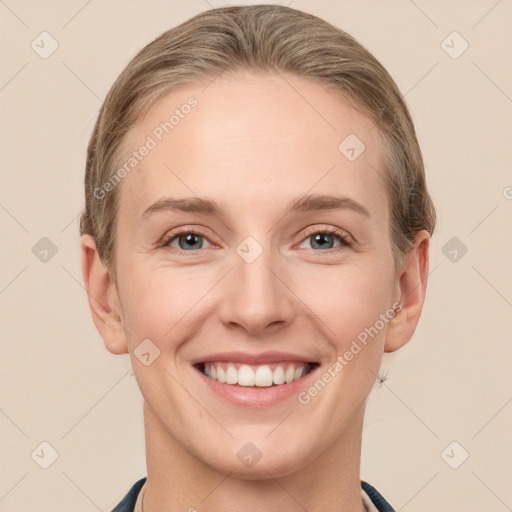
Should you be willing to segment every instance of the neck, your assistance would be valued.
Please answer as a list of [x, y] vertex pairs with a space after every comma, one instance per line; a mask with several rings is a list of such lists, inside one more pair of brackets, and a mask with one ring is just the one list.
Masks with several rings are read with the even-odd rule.
[[332, 447], [291, 474], [277, 478], [268, 470], [265, 478], [253, 480], [238, 478], [228, 473], [222, 473], [195, 457], [171, 436], [145, 402], [144, 414], [146, 446], [147, 480], [145, 485], [144, 512], [161, 512], [170, 510], [224, 512], [253, 512], [256, 503], [259, 512], [295, 512], [301, 508], [310, 512], [365, 512], [361, 496], [360, 467], [361, 441], [364, 412], [364, 407], [357, 412]]

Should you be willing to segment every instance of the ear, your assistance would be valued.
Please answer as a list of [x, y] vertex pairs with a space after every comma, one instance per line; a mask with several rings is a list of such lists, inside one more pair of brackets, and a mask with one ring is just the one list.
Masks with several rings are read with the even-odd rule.
[[404, 255], [402, 266], [398, 274], [397, 286], [398, 290], [398, 297], [397, 302], [401, 302], [401, 306], [388, 324], [384, 349], [385, 352], [392, 352], [398, 350], [412, 338], [419, 320], [424, 302], [429, 268], [429, 250], [430, 234], [425, 230], [421, 230], [415, 237], [414, 247]]
[[114, 354], [128, 353], [125, 331], [117, 289], [114, 281], [100, 260], [97, 250], [95, 241], [91, 235], [83, 235], [81, 239], [82, 273], [87, 293], [90, 308], [95, 325], [103, 339], [107, 349]]

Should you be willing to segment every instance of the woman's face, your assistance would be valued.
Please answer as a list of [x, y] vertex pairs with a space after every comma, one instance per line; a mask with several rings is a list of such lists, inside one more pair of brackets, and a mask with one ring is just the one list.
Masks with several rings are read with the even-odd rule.
[[209, 467], [251, 478], [269, 472], [275, 476], [289, 474], [334, 449], [345, 433], [353, 435], [361, 425], [364, 403], [378, 373], [394, 302], [399, 296], [389, 237], [388, 202], [383, 183], [383, 160], [380, 135], [372, 122], [343, 99], [317, 84], [289, 75], [258, 76], [240, 73], [229, 78], [224, 76], [200, 86], [184, 86], [166, 95], [127, 133], [124, 163], [134, 156], [138, 162], [120, 182], [116, 258], [120, 313], [135, 374], [145, 401], [146, 425]]

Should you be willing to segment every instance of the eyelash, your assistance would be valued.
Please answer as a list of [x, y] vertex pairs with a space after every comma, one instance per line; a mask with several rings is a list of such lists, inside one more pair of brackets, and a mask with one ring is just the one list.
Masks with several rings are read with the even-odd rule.
[[[302, 242], [314, 235], [319, 233], [323, 234], [334, 235], [344, 247], [351, 248], [352, 244], [351, 240], [344, 230], [336, 228], [320, 228], [316, 227], [307, 230]], [[167, 235], [159, 247], [175, 250], [179, 254], [188, 256], [198, 251], [184, 251], [175, 247], [171, 248], [169, 245], [172, 241], [182, 235], [190, 234], [202, 237], [207, 239], [207, 236], [199, 231], [196, 231], [184, 228]], [[324, 251], [318, 251], [311, 249], [315, 252], [329, 252], [336, 249], [340, 249], [340, 247], [335, 248], [331, 248]]]
[[[346, 232], [338, 228], [323, 228], [315, 227], [307, 230], [302, 242], [314, 235], [319, 233], [324, 234], [334, 235], [340, 242], [344, 246], [348, 247], [352, 247], [352, 243], [349, 237]], [[325, 252], [330, 250], [328, 248]], [[314, 251], [317, 252], [323, 252], [321, 251]], [[331, 249], [336, 249], [335, 247]]]

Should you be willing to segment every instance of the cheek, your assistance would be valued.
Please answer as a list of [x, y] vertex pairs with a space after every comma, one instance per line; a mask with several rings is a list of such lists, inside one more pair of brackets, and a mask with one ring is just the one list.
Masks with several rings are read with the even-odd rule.
[[323, 332], [332, 349], [332, 358], [320, 379], [328, 382], [333, 414], [340, 418], [348, 417], [361, 405], [373, 386], [381, 363], [387, 326], [391, 317], [391, 297], [393, 278], [392, 270], [377, 265], [345, 267], [330, 283], [324, 283], [322, 294], [317, 287], [311, 287], [308, 304], [314, 304], [310, 307], [321, 320], [316, 322], [317, 326], [323, 325]]
[[146, 263], [135, 260], [130, 263], [126, 264], [120, 277], [124, 281], [123, 291], [125, 299], [122, 310], [126, 312], [125, 320], [135, 345], [142, 339], [149, 338], [159, 345], [181, 337], [188, 324], [191, 317], [196, 311], [200, 311], [208, 301], [203, 299], [212, 285], [209, 279], [209, 274], [204, 275], [196, 268], [170, 269], [164, 265], [151, 267]]
[[373, 258], [368, 257], [366, 262], [360, 261], [352, 265], [340, 266], [336, 271], [333, 267], [327, 268], [308, 279], [303, 275], [300, 282], [296, 283], [297, 294], [324, 325], [326, 334], [338, 351], [342, 350], [366, 328], [370, 328], [390, 307], [393, 287], [393, 276], [391, 267], [386, 267], [376, 261], [370, 262]]

